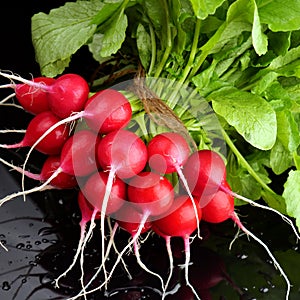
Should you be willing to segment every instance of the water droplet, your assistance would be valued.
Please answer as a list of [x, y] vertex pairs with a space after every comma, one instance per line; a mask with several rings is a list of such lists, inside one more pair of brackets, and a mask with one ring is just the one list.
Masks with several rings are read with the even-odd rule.
[[22, 283], [26, 283], [27, 281], [27, 279], [25, 277], [23, 280], [22, 278]]
[[11, 287], [8, 281], [4, 281], [2, 284], [2, 290], [8, 291], [8, 289], [9, 291]]
[[40, 229], [39, 228], [38, 235], [43, 236], [52, 234], [54, 231], [55, 230], [51, 227], [44, 227]]
[[27, 246], [26, 244], [26, 249], [31, 249], [32, 247], [32, 245], [28, 244]]
[[7, 237], [4, 235], [6, 234], [0, 234], [0, 239], [3, 238]]
[[269, 291], [270, 290], [266, 287], [263, 287], [258, 290], [262, 293], [268, 293]]
[[29, 261], [29, 265], [33, 266], [37, 266], [37, 263], [34, 261]]
[[29, 235], [20, 235], [17, 237], [22, 238], [29, 238], [31, 236]]
[[41, 284], [45, 284], [44, 285], [51, 283], [53, 280], [53, 276], [52, 276], [49, 274], [45, 274], [41, 276], [40, 279]]
[[248, 255], [246, 254], [238, 254], [237, 257], [238, 259], [243, 260], [247, 259], [248, 257]]
[[35, 245], [40, 245], [42, 243], [39, 241], [35, 241]]
[[18, 249], [21, 249], [25, 247], [25, 244], [24, 243], [20, 243], [16, 245], [17, 250]]

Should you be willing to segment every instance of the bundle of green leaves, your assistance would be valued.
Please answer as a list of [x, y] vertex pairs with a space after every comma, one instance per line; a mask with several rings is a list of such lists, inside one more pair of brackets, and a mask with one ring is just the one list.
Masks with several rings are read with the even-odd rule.
[[[63, 72], [69, 65], [73, 56], [81, 47], [87, 47], [95, 60], [101, 63], [115, 64], [117, 55], [121, 54], [122, 60], [119, 71], [125, 70], [135, 64], [133, 58], [138, 58], [143, 66], [148, 77], [165, 78], [190, 86], [208, 102], [218, 117], [222, 126], [222, 132], [229, 149], [227, 158], [228, 178], [233, 190], [252, 199], [264, 199], [268, 205], [296, 219], [297, 224], [300, 229], [300, 157], [298, 151], [300, 143], [299, 127], [300, 105], [300, 1], [296, 0], [213, 0], [209, 1], [187, 0], [83, 0], [74, 2], [67, 2], [62, 6], [51, 10], [49, 14], [37, 13], [32, 18], [32, 39], [37, 59], [43, 75], [53, 77]], [[174, 92], [166, 96], [169, 106], [174, 110], [177, 105], [173, 101]], [[100, 78], [93, 83], [101, 85], [104, 79]], [[276, 191], [272, 190], [272, 186], [276, 186]]]

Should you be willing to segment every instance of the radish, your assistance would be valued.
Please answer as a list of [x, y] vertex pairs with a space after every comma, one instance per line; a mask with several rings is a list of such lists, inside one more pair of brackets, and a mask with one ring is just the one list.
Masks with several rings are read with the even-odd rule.
[[61, 153], [61, 168], [65, 173], [79, 177], [83, 177], [88, 175], [98, 170], [98, 165], [96, 155], [97, 146], [101, 140], [101, 136], [88, 129], [83, 129], [76, 132], [71, 136], [68, 139], [63, 146]]
[[[0, 161], [4, 164], [29, 178], [43, 182], [47, 181], [52, 175], [61, 165], [61, 160], [59, 155], [52, 155], [47, 157], [43, 164], [40, 174], [33, 173], [29, 171], [24, 170], [20, 167], [14, 165], [0, 158]], [[64, 172], [61, 172], [54, 178], [49, 183], [53, 188], [64, 189], [69, 189], [77, 187], [77, 181], [75, 176], [68, 174]]]
[[[46, 90], [42, 87], [38, 88], [34, 86], [26, 84], [16, 84], [15, 87], [15, 94], [18, 101], [24, 109], [26, 111], [32, 114], [36, 115], [44, 111], [50, 111]], [[31, 80], [36, 83], [42, 84], [45, 86], [50, 86], [54, 84], [55, 80], [54, 78], [42, 77], [37, 77]]]
[[231, 190], [227, 183], [223, 183], [225, 188], [226, 192], [222, 190], [219, 190], [202, 209], [202, 220], [212, 223], [219, 223], [231, 218], [238, 227], [240, 229], [247, 235], [251, 237], [265, 248], [265, 249], [274, 263], [275, 266], [280, 272], [286, 281], [287, 285], [286, 299], [289, 299], [289, 296], [291, 285], [287, 276], [284, 272], [280, 265], [270, 251], [266, 244], [263, 242], [245, 227], [240, 220], [238, 216], [234, 210], [234, 197], [226, 191]]
[[226, 167], [224, 162], [221, 156], [216, 152], [209, 150], [200, 150], [191, 154], [186, 162], [183, 167], [183, 174], [187, 181], [191, 191], [192, 195], [200, 197], [200, 205], [205, 207], [206, 203], [205, 200], [209, 202], [209, 196], [212, 196], [219, 190], [222, 183], [226, 177]]
[[153, 230], [159, 235], [165, 238], [166, 242], [166, 246], [168, 253], [170, 261], [170, 273], [169, 278], [167, 282], [168, 283], [171, 277], [173, 268], [173, 262], [170, 241], [170, 237], [180, 237], [184, 240], [185, 256], [185, 277], [186, 283], [192, 290], [197, 298], [200, 299], [197, 294], [192, 285], [190, 284], [188, 276], [188, 268], [190, 261], [190, 243], [189, 239], [192, 233], [196, 230], [198, 226], [198, 222], [195, 211], [194, 206], [195, 204], [196, 206], [198, 218], [201, 218], [202, 214], [198, 201], [194, 201], [186, 195], [177, 195], [174, 200], [175, 210], [172, 208], [170, 209], [170, 213], [159, 219], [153, 221]]
[[[156, 173], [150, 172], [140, 172], [135, 176], [130, 178], [127, 184], [127, 192], [128, 200], [132, 204], [125, 204], [116, 214], [117, 223], [131, 231], [132, 239], [120, 253], [104, 282], [96, 288], [87, 292], [85, 289], [72, 299], [88, 294], [100, 289], [107, 284], [123, 255], [129, 250], [132, 245], [137, 245], [137, 240], [140, 236], [146, 230], [148, 225], [151, 221], [150, 217], [157, 218], [171, 207], [174, 197], [174, 192], [172, 184], [165, 178]], [[120, 159], [120, 165], [122, 169], [121, 175], [126, 176], [125, 167], [127, 165], [122, 162], [122, 157], [118, 152], [125, 148], [134, 148], [129, 146], [139, 144], [133, 142], [140, 139], [134, 133], [123, 130], [119, 130], [123, 133], [120, 135], [128, 135], [132, 137], [127, 139], [127, 144], [114, 148], [119, 150], [110, 151], [109, 157], [113, 160], [115, 151], [115, 161], [117, 166]], [[140, 259], [138, 247], [134, 247], [138, 262], [144, 270], [158, 277], [164, 289], [163, 279], [158, 275], [147, 268]], [[105, 140], [109, 135], [118, 136], [114, 131], [103, 138], [99, 144], [99, 149], [102, 142], [109, 145], [110, 150], [114, 149], [112, 143], [107, 143]], [[123, 156], [127, 163], [131, 160], [137, 160], [144, 155], [134, 155], [130, 156]], [[129, 164], [127, 167], [129, 171], [126, 175], [130, 176], [134, 173]], [[130, 212], [132, 207], [138, 211], [127, 215], [128, 209]], [[114, 141], [117, 143], [122, 143], [126, 141], [121, 138]], [[143, 165], [147, 163], [147, 155], [145, 155]], [[115, 164], [111, 163], [110, 169], [115, 168]], [[143, 148], [146, 152], [146, 147], [144, 144]], [[130, 223], [137, 223], [137, 226]], [[135, 172], [137, 170], [135, 162]], [[101, 152], [105, 154], [105, 150]], [[102, 265], [104, 261], [102, 257]], [[118, 172], [115, 174], [118, 176]]]
[[[82, 189], [82, 191], [89, 204], [95, 209], [101, 212], [103, 200], [108, 179], [108, 173], [100, 171], [91, 175], [87, 180]], [[109, 196], [109, 200], [106, 209], [103, 213], [109, 216], [113, 214], [121, 208], [126, 198], [126, 194], [127, 190], [126, 185], [122, 180], [116, 177], [113, 182], [110, 195]]]
[[[27, 127], [25, 134], [23, 138], [20, 142], [13, 144], [1, 144], [0, 147], [3, 148], [8, 149], [26, 147], [30, 147], [34, 145], [48, 129], [57, 124], [61, 120], [50, 111], [46, 111], [40, 113], [32, 118]], [[59, 125], [40, 141], [35, 147], [35, 149], [44, 154], [52, 155], [59, 154], [65, 142], [69, 136], [69, 127], [66, 125]]]
[[[156, 173], [145, 171], [140, 173], [129, 181], [127, 190], [128, 192], [128, 200], [136, 205], [136, 207], [141, 213], [141, 219], [145, 218], [145, 222], [149, 218], [151, 220], [159, 218], [163, 215], [169, 210], [173, 203], [174, 199], [174, 190], [172, 185], [169, 180], [162, 176]], [[158, 277], [162, 284], [162, 288], [164, 292], [165, 286], [163, 280], [158, 274], [151, 271], [141, 262], [140, 257], [138, 250], [138, 246], [135, 241], [134, 246], [135, 252], [139, 265], [146, 271]], [[140, 222], [138, 229], [140, 227], [144, 228], [144, 224]], [[130, 217], [131, 222], [135, 221], [130, 214], [127, 218]], [[133, 238], [136, 235], [132, 235]]]
[[[104, 239], [105, 237], [104, 222], [110, 196], [112, 192], [114, 179], [117, 177], [122, 179], [129, 178], [141, 172], [146, 165], [148, 156], [147, 155], [147, 148], [142, 139], [132, 132], [122, 129], [120, 129], [109, 133], [100, 140], [97, 149], [97, 160], [101, 168], [108, 173], [105, 191], [102, 202], [100, 224], [101, 222], [102, 250], [102, 258], [104, 273], [107, 276], [104, 263], [105, 255], [105, 246]], [[90, 228], [95, 225], [92, 218]], [[86, 241], [89, 237], [87, 234]]]
[[147, 215], [153, 219], [159, 218], [168, 211], [172, 204], [174, 199], [174, 190], [172, 185], [168, 179], [156, 173], [144, 171], [140, 173], [129, 181], [127, 191], [129, 201], [136, 204], [137, 209], [145, 215]]
[[65, 118], [69, 116], [74, 112], [81, 111], [84, 107], [86, 101], [87, 101], [89, 93], [89, 88], [88, 84], [84, 78], [77, 74], [70, 73], [61, 75], [50, 84], [48, 85], [41, 82], [36, 82], [33, 80], [27, 80], [21, 77], [12, 74], [8, 74], [1, 72], [0, 73], [2, 76], [12, 80], [16, 80], [36, 89], [44, 91], [48, 99], [48, 103], [50, 108], [54, 114], [61, 118]]
[[[107, 90], [96, 93], [93, 97], [93, 100], [85, 107], [83, 111], [74, 114], [66, 118], [61, 120], [46, 130], [33, 144], [29, 150], [26, 156], [24, 163], [24, 169], [32, 151], [49, 135], [57, 128], [67, 123], [76, 121], [77, 119], [84, 118], [87, 122], [95, 119], [94, 123], [95, 127], [93, 128], [97, 133], [102, 134], [101, 129], [102, 125], [105, 125], [105, 133], [107, 133], [107, 128], [121, 128], [127, 124], [131, 117], [132, 111], [130, 105], [128, 101], [120, 92], [114, 91], [114, 95], [118, 95], [122, 101], [116, 101], [117, 97], [110, 98], [111, 92], [106, 92]], [[112, 123], [116, 119], [118, 114], [122, 115], [122, 122], [118, 118], [118, 126], [110, 126], [107, 124], [111, 121]], [[103, 114], [102, 108], [109, 106], [114, 109], [107, 114]], [[114, 101], [119, 104], [115, 105], [111, 102]], [[110, 113], [115, 117], [110, 118]], [[126, 111], [125, 117], [123, 111]]]
[[[55, 82], [55, 78], [43, 77], [37, 77], [32, 79], [29, 84], [17, 84], [13, 83], [0, 86], [0, 88], [12, 88], [15, 92], [5, 99], [1, 101], [1, 104], [5, 102], [9, 99], [15, 96], [18, 101], [23, 109], [28, 112], [34, 115], [38, 114], [44, 111], [48, 111], [50, 110], [48, 102], [47, 93], [47, 86], [51, 86]], [[32, 84], [37, 83], [39, 84]]]
[[227, 184], [226, 179], [226, 166], [221, 156], [217, 152], [210, 150], [198, 150], [190, 155], [183, 168], [183, 173], [187, 181], [193, 196], [200, 197], [200, 206], [205, 207], [216, 193], [220, 190], [232, 196], [248, 203], [254, 206], [271, 211], [277, 214], [286, 222], [291, 226], [298, 240], [300, 236], [296, 228], [291, 220], [283, 214], [276, 210], [270, 207], [262, 205], [237, 193], [232, 191]]
[[24, 190], [24, 177], [26, 176], [26, 172], [23, 165], [22, 176], [22, 191], [9, 195], [0, 200], [0, 205], [14, 198], [19, 196], [23, 196], [25, 201], [25, 196], [31, 193], [44, 190], [46, 188], [53, 188], [50, 184], [59, 174], [64, 173], [72, 176], [76, 176], [78, 184], [80, 184], [82, 179], [86, 176], [96, 171], [97, 171], [98, 167], [95, 155], [96, 151], [96, 147], [101, 137], [90, 130], [82, 130], [76, 132], [71, 136], [68, 139], [63, 146], [60, 155], [60, 164], [47, 180], [41, 185], [28, 190]]
[[[193, 197], [190, 190], [185, 177], [182, 171], [183, 166], [189, 158], [190, 153], [190, 149], [188, 144], [184, 137], [180, 134], [173, 132], [165, 132], [155, 135], [151, 140], [148, 145], [148, 156], [149, 166], [154, 170], [160, 173], [165, 174], [176, 172], [178, 175], [184, 187], [192, 201], [194, 203]], [[199, 219], [197, 211], [195, 203], [194, 205], [198, 226], [198, 235], [200, 239], [200, 232]]]
[[88, 84], [84, 78], [77, 74], [69, 73], [70, 74], [65, 74], [57, 78], [54, 84], [51, 85], [51, 89], [48, 90], [48, 100], [50, 109], [59, 117], [63, 119], [69, 117], [72, 113], [80, 111], [83, 109], [89, 95], [89, 88]]
[[115, 130], [125, 127], [129, 122], [131, 120], [132, 112], [131, 106], [126, 97], [121, 93], [113, 89], [107, 89], [98, 92], [89, 98], [85, 106], [86, 116], [85, 114], [86, 121], [89, 127], [94, 130], [102, 134], [106, 134]]

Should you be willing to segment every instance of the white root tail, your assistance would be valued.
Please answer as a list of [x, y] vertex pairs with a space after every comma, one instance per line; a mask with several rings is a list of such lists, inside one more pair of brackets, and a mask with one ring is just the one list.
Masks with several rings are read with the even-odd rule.
[[180, 167], [178, 166], [176, 166], [176, 171], [179, 176], [179, 177], [183, 184], [186, 191], [187, 191], [188, 195], [190, 198], [192, 202], [195, 214], [197, 225], [197, 234], [199, 239], [202, 239], [200, 232], [200, 221], [198, 211], [195, 202], [194, 197], [193, 197], [188, 185], [187, 181]]
[[244, 233], [251, 237], [261, 245], [262, 245], [267, 252], [273, 262], [275, 266], [279, 271], [285, 280], [287, 285], [286, 298], [284, 299], [288, 300], [291, 288], [291, 284], [287, 276], [282, 268], [265, 243], [262, 241], [245, 227], [240, 220], [236, 213], [234, 212], [231, 217], [231, 218]]
[[111, 278], [115, 270], [123, 256], [132, 246], [139, 237], [141, 234], [143, 228], [149, 216], [149, 214], [144, 214], [138, 229], [134, 236], [133, 236], [131, 240], [123, 249], [119, 254], [115, 262], [115, 263], [110, 271], [108, 276], [107, 278], [107, 282], [105, 281], [99, 286], [98, 287], [91, 290], [87, 291], [85, 289], [81, 291], [75, 296], [74, 296], [67, 300], [74, 300], [87, 295], [91, 293], [93, 293], [102, 289], [107, 283]]

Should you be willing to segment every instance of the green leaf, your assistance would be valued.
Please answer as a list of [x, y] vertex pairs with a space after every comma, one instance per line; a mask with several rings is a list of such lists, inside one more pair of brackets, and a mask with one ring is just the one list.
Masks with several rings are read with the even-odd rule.
[[93, 35], [97, 27], [92, 21], [98, 13], [102, 9], [106, 6], [101, 0], [93, 0], [91, 1], [66, 2], [64, 6], [51, 10], [48, 15], [41, 12], [32, 16], [32, 40], [36, 55], [36, 59], [40, 66], [42, 75], [53, 77], [63, 72], [63, 71], [69, 64], [71, 56], [80, 48], [88, 42], [88, 41]]
[[300, 229], [300, 200], [299, 202], [300, 194], [300, 172], [298, 169], [297, 171], [291, 170], [289, 173], [287, 180], [284, 185], [284, 189], [283, 196], [285, 198], [287, 210], [288, 215], [295, 218], [297, 227]]
[[293, 153], [298, 147], [300, 143], [300, 136], [299, 132], [298, 125], [295, 120], [291, 111], [289, 110], [284, 110], [276, 113], [277, 117], [278, 128], [277, 133], [277, 137], [280, 141], [284, 147], [286, 149], [291, 153]]
[[127, 17], [123, 12], [120, 14], [114, 19], [110, 22], [108, 27], [106, 31], [104, 32], [102, 40], [102, 47], [100, 51], [100, 55], [103, 57], [111, 56], [111, 55], [116, 53], [121, 47], [121, 46], [125, 39], [126, 35], [126, 31], [128, 23]]
[[145, 27], [140, 23], [137, 28], [137, 32], [136, 34], [137, 38], [136, 43], [137, 41], [137, 46], [139, 53], [139, 57], [144, 68], [147, 70], [150, 62], [151, 56], [151, 40], [150, 36], [145, 29]]
[[275, 112], [269, 103], [259, 96], [233, 88], [224, 88], [219, 91], [213, 93], [207, 98], [213, 101], [212, 102], [213, 108], [217, 114], [221, 116], [243, 136], [245, 140], [255, 147], [262, 150], [267, 150], [272, 148], [276, 140], [277, 127], [276, 116]]
[[292, 161], [292, 156], [291, 154], [284, 146], [280, 141], [281, 140], [277, 140], [274, 146], [272, 147], [270, 155], [270, 165], [274, 173], [278, 175], [283, 173], [285, 171], [290, 167], [291, 167]]
[[256, 5], [254, 0], [254, 14], [253, 19], [252, 36], [253, 46], [255, 50], [258, 55], [262, 55], [266, 53], [268, 49], [268, 41], [267, 37], [263, 32], [262, 27], [260, 22], [260, 18], [258, 12], [257, 6]]
[[191, 3], [196, 17], [203, 20], [203, 19], [207, 18], [208, 15], [214, 14], [217, 8], [222, 5], [225, 0], [212, 0], [208, 1], [202, 0], [190, 0]]
[[258, 8], [259, 15], [262, 23], [267, 24], [269, 28], [273, 31], [291, 31], [295, 30], [300, 29], [300, 17], [299, 19], [300, 11], [300, 0], [289, 0], [285, 1], [279, 0], [256, 0]]

